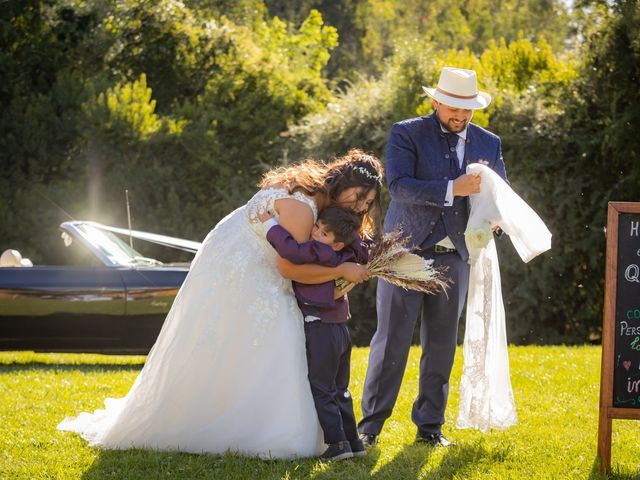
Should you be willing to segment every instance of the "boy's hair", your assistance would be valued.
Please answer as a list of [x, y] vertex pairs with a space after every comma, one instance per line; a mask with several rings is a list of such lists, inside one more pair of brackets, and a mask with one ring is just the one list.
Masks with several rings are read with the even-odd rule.
[[326, 208], [320, 212], [318, 220], [325, 224], [330, 231], [334, 234], [334, 242], [342, 242], [346, 245], [352, 243], [359, 231], [362, 223], [362, 217], [352, 210], [341, 207], [334, 206]]

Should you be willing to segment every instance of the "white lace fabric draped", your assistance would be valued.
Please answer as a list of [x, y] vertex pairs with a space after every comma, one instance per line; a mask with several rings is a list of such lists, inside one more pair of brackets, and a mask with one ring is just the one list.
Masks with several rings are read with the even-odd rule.
[[290, 195], [285, 189], [267, 188], [259, 192], [244, 206], [229, 214], [208, 234], [196, 256], [142, 370], [125, 398], [105, 399], [105, 408], [63, 420], [57, 429], [79, 433], [93, 445], [111, 449], [145, 448], [219, 454], [229, 451], [266, 458], [292, 458], [315, 456], [323, 450], [324, 444], [308, 381], [303, 320], [291, 288], [291, 282], [283, 278], [277, 269], [277, 254], [264, 237], [264, 229], [257, 216], [261, 211], [272, 210], [277, 199], [293, 198], [307, 204], [316, 217], [317, 209], [313, 200], [301, 194]]
[[470, 274], [463, 353], [464, 359], [460, 390], [460, 403], [457, 428], [474, 428], [484, 431], [491, 429], [503, 429], [518, 423], [510, 377], [504, 306], [502, 296], [498, 257], [490, 227], [497, 225], [508, 235], [520, 257], [525, 263], [551, 248], [551, 234], [537, 214], [510, 187], [503, 179], [487, 166], [480, 164], [472, 164], [467, 167], [467, 173], [481, 175], [481, 192], [470, 197], [471, 210], [465, 236], [470, 255]]

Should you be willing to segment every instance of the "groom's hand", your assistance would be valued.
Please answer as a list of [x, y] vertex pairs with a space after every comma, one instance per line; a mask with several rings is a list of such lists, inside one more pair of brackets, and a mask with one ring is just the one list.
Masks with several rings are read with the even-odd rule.
[[453, 182], [453, 196], [468, 196], [474, 194], [480, 193], [480, 189], [481, 177], [478, 175], [464, 174], [457, 178]]

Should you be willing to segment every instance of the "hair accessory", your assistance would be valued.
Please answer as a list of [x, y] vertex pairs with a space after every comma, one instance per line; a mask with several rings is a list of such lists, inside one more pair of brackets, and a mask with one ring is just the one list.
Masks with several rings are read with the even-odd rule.
[[378, 175], [375, 175], [370, 172], [365, 168], [361, 166], [357, 166], [352, 168], [368, 178], [376, 181], [378, 182], [382, 181]]

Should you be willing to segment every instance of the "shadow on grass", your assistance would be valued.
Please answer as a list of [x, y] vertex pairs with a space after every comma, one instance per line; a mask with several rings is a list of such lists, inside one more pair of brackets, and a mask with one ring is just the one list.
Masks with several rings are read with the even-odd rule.
[[396, 479], [409, 480], [418, 478], [423, 467], [428, 461], [433, 449], [420, 445], [415, 444], [405, 446], [391, 461], [383, 465], [379, 470], [372, 474], [372, 478], [377, 479]]
[[465, 445], [447, 448], [439, 464], [434, 468], [423, 471], [431, 456], [440, 451], [423, 444], [413, 444], [407, 446], [390, 462], [382, 466], [380, 470], [374, 473], [372, 477], [378, 479], [401, 479], [406, 480], [420, 478], [428, 479], [465, 478], [478, 469], [478, 463], [496, 463], [504, 461], [508, 453], [508, 449], [488, 452], [483, 445]]
[[14, 363], [0, 363], [0, 373], [10, 373], [34, 370], [45, 371], [80, 371], [89, 373], [92, 372], [133, 371], [140, 370], [144, 366], [144, 362], [136, 363], [119, 364], [115, 363], [111, 364], [99, 363], [58, 363], [36, 362], [18, 362]]
[[499, 463], [504, 461], [509, 453], [509, 447], [499, 450], [487, 451], [483, 445], [470, 445], [450, 448], [442, 451], [443, 455], [441, 460], [435, 468], [425, 471], [425, 466], [436, 452], [441, 452], [423, 444], [407, 445], [389, 462], [381, 466], [379, 470], [374, 471], [379, 455], [378, 448], [372, 449], [364, 459], [348, 462], [342, 462], [331, 464], [325, 469], [313, 476], [314, 480], [320, 479], [353, 478], [371, 478], [381, 480], [393, 479], [410, 480], [421, 478], [428, 479], [465, 478], [478, 469], [479, 463]]
[[592, 467], [588, 480], [636, 480], [640, 479], [640, 470], [633, 472], [622, 472], [618, 469], [614, 469], [608, 473], [604, 473], [600, 472], [600, 464], [599, 457], [595, 455]]
[[100, 450], [95, 461], [82, 476], [82, 480], [92, 480], [109, 478], [120, 479], [170, 479], [187, 478], [210, 479], [304, 479], [367, 478], [377, 459], [376, 455], [334, 463], [325, 463], [315, 459], [285, 460], [267, 460], [242, 456], [230, 453], [222, 455], [193, 454], [178, 452], [159, 452], [151, 450], [136, 449], [123, 451]]
[[[447, 448], [438, 465], [429, 470], [423, 471], [436, 450], [424, 445], [407, 445], [389, 462], [374, 472], [380, 453], [378, 448], [370, 449], [366, 457], [337, 462], [322, 462], [316, 459], [288, 460], [264, 460], [231, 454], [217, 456], [172, 452], [160, 452], [149, 450], [132, 450], [122, 451], [100, 450], [96, 459], [82, 477], [83, 480], [91, 480], [108, 478], [149, 479], [197, 478], [202, 479], [311, 479], [315, 480], [364, 478], [413, 480], [419, 478], [429, 479], [466, 478], [478, 469], [479, 464], [493, 464], [502, 462], [508, 454], [508, 449], [487, 451], [482, 444]], [[628, 477], [610, 477], [615, 478], [632, 478]]]
[[482, 443], [468, 445], [461, 445], [447, 449], [439, 465], [434, 469], [427, 472], [423, 478], [428, 479], [459, 478], [467, 478], [471, 473], [479, 471], [480, 464], [496, 465], [504, 462], [510, 454], [510, 447], [495, 447], [488, 451]]

